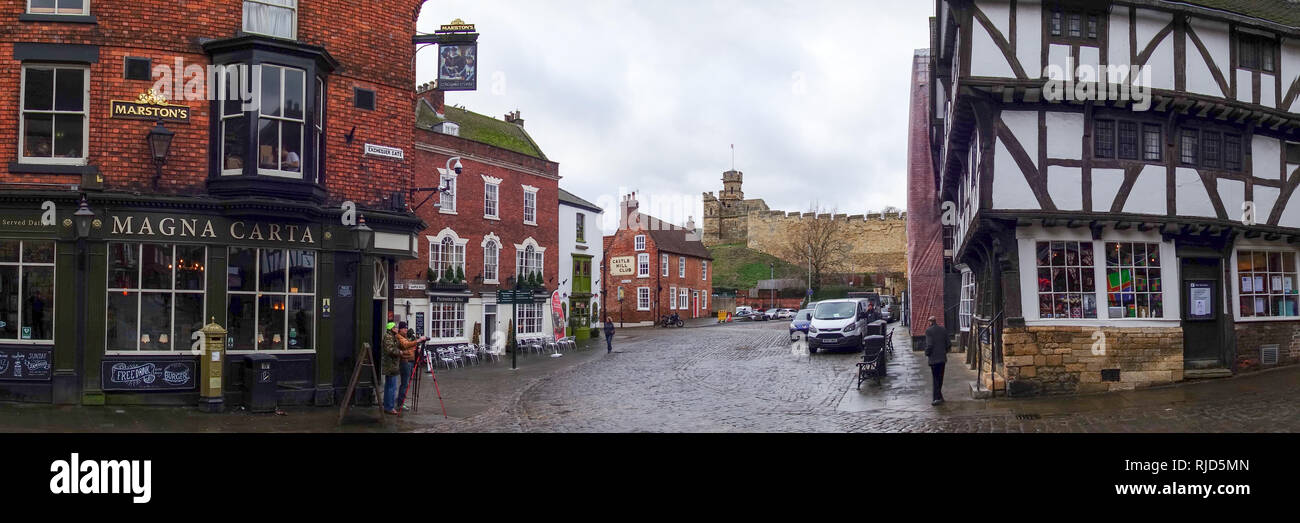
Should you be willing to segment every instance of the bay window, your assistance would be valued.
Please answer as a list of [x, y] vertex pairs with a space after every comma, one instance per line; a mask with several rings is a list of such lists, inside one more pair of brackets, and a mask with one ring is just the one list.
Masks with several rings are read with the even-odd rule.
[[88, 147], [88, 125], [89, 69], [84, 67], [64, 66], [24, 65], [22, 69], [21, 112], [19, 122], [19, 161], [27, 163], [76, 165], [85, 164]]
[[517, 320], [516, 325], [518, 334], [523, 335], [534, 335], [542, 333], [542, 321], [543, 315], [542, 304], [520, 304], [516, 305]]
[[1238, 318], [1271, 318], [1300, 316], [1297, 306], [1298, 293], [1297, 280], [1296, 255], [1294, 251], [1258, 250], [1242, 250], [1236, 252], [1236, 282], [1239, 308]]
[[228, 288], [228, 323], [227, 350], [242, 351], [313, 350], [315, 305], [316, 251], [306, 250], [230, 247], [229, 251]]
[[305, 124], [306, 76], [304, 71], [275, 65], [261, 65], [260, 94], [257, 131], [258, 139], [257, 144], [258, 174], [302, 179], [302, 165], [303, 137]]
[[1161, 268], [1160, 243], [1105, 242], [1106, 264], [1107, 305], [1110, 318], [1162, 318], [1164, 314], [1163, 292]]
[[243, 5], [243, 32], [252, 33], [286, 39], [296, 39], [297, 21], [297, 0], [244, 0]]
[[55, 243], [51, 241], [25, 241], [0, 239], [0, 341], [49, 342], [54, 341], [54, 279]]
[[1039, 316], [1044, 319], [1083, 318], [1096, 318], [1095, 271], [1092, 241], [1040, 241], [1036, 243]]
[[189, 351], [194, 341], [194, 336], [205, 324], [206, 248], [202, 246], [142, 243], [110, 243], [108, 250], [108, 269], [106, 350], [110, 352], [137, 351]]
[[442, 340], [463, 339], [465, 335], [465, 303], [432, 303], [431, 308], [429, 337], [435, 340]]

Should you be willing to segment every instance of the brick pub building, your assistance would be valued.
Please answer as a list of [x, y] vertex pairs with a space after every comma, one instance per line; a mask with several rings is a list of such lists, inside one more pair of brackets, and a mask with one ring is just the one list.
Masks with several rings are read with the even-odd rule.
[[[135, 2], [75, 0], [2, 0], [0, 8], [0, 224], [0, 399], [65, 404], [193, 404], [198, 400], [194, 332], [211, 320], [228, 330], [224, 388], [227, 403], [238, 403], [243, 383], [237, 371], [247, 354], [276, 355], [280, 403], [332, 405], [342, 396], [359, 346], [378, 342], [379, 328], [391, 308], [388, 278], [398, 260], [413, 258], [423, 223], [395, 199], [411, 181], [414, 119], [412, 91], [416, 0], [337, 3], [290, 0]], [[146, 136], [174, 136], [160, 168]], [[360, 232], [344, 202], [352, 202], [373, 233], [365, 246]], [[203, 84], [211, 65], [216, 85], [230, 95], [223, 102]], [[161, 97], [142, 96], [161, 80]]]
[[[940, 203], [936, 197], [938, 182], [934, 172], [929, 134], [930, 130], [929, 91], [929, 49], [920, 49], [914, 52], [911, 96], [909, 112], [908, 163], [907, 261], [909, 275], [906, 320], [911, 327], [914, 344], [923, 338], [928, 319], [932, 316], [952, 332], [956, 316], [956, 304], [949, 304], [945, 289], [946, 266], [950, 263], [950, 247], [944, 240]], [[964, 323], [960, 330], [969, 331], [969, 325]]]
[[[546, 301], [557, 286], [558, 260], [558, 163], [549, 160], [523, 128], [524, 121], [514, 112], [506, 122], [445, 104], [444, 92], [423, 87], [418, 94], [414, 152], [414, 185], [421, 188], [444, 187], [451, 190], [441, 193], [417, 192], [409, 203], [429, 227], [420, 233], [417, 259], [400, 264], [396, 312], [409, 320], [414, 328], [441, 344], [472, 343], [476, 325], [479, 330], [479, 343], [490, 346], [505, 339], [512, 318], [519, 339], [549, 336], [554, 328]], [[534, 286], [535, 303], [498, 304], [497, 291], [527, 286], [530, 274], [541, 274], [541, 286]], [[461, 173], [446, 169], [448, 159], [458, 159], [462, 167]]]
[[708, 316], [712, 290], [711, 255], [702, 242], [702, 233], [691, 220], [682, 228], [655, 217], [638, 212], [639, 204], [634, 193], [625, 196], [620, 204], [619, 227], [613, 235], [604, 237], [604, 253], [606, 260], [601, 279], [601, 295], [605, 301], [601, 308], [615, 323], [649, 325], [658, 321], [661, 316], [676, 313], [684, 319]]

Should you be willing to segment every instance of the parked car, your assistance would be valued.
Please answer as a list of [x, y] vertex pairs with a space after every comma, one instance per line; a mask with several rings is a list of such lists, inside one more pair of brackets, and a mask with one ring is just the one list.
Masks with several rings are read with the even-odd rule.
[[751, 307], [745, 306], [738, 306], [734, 312], [734, 316], [738, 317], [744, 315], [751, 315], [755, 312]]
[[799, 339], [795, 332], [803, 333], [804, 337], [807, 338], [813, 312], [813, 309], [803, 309], [795, 313], [789, 327], [790, 337], [792, 341]]
[[798, 311], [794, 309], [784, 308], [786, 309], [780, 309], [778, 313], [778, 319], [793, 319]]
[[868, 301], [864, 299], [850, 298], [827, 300], [818, 303], [813, 313], [808, 332], [809, 353], [814, 353], [820, 348], [846, 348], [856, 350], [861, 349], [867, 323], [865, 314]]
[[781, 309], [776, 308], [772, 308], [765, 311], [764, 312], [765, 317], [766, 315], [766, 319], [771, 320], [778, 319]]
[[897, 307], [891, 303], [883, 306], [881, 313], [882, 318], [888, 323], [892, 323], [898, 320]]

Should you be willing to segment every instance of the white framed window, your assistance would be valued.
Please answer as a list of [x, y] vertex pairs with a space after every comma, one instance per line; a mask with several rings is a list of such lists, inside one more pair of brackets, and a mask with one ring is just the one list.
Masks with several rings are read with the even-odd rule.
[[516, 244], [516, 278], [519, 279], [534, 273], [539, 274], [544, 274], [544, 253], [545, 249], [539, 246], [534, 239], [530, 237], [521, 244]]
[[1108, 318], [1164, 318], [1164, 306], [1160, 247], [1160, 243], [1134, 242], [1106, 242], [1104, 246], [1106, 253], [1106, 289], [1108, 313]]
[[689, 289], [683, 288], [679, 290], [679, 309], [686, 310], [690, 309], [689, 300]]
[[542, 304], [519, 304], [515, 306], [516, 308], [517, 319], [516, 323], [517, 333], [521, 335], [534, 335], [542, 333], [543, 317], [543, 313]]
[[670, 310], [674, 310], [677, 309], [677, 304], [675, 298], [677, 294], [677, 289], [675, 286], [671, 286], [668, 294], [670, 303]]
[[638, 255], [638, 272], [637, 277], [642, 278], [649, 277], [650, 272], [649, 253], [642, 253]]
[[429, 269], [433, 275], [435, 280], [445, 280], [445, 272], [449, 267], [454, 274], [458, 268], [462, 274], [467, 274], [465, 264], [465, 250], [468, 240], [460, 238], [456, 233], [447, 227], [436, 236], [428, 237], [430, 242], [429, 253]]
[[485, 183], [484, 188], [484, 219], [499, 219], [499, 188], [501, 180], [484, 176]]
[[144, 243], [109, 243], [109, 253], [106, 318], [106, 353], [118, 352], [189, 351], [194, 340], [194, 334], [205, 326], [206, 248], [202, 246]]
[[701, 260], [701, 279], [707, 281], [708, 279], [708, 260]]
[[640, 311], [650, 310], [650, 287], [637, 287], [637, 309]]
[[959, 324], [961, 332], [969, 332], [971, 328], [971, 321], [973, 310], [973, 302], [975, 287], [975, 282], [973, 272], [968, 269], [962, 271], [962, 283], [959, 307]]
[[499, 283], [499, 269], [500, 239], [490, 232], [489, 235], [484, 237], [482, 243], [484, 264], [483, 273], [484, 283], [489, 284], [495, 284]]
[[1254, 249], [1238, 248], [1234, 254], [1234, 286], [1236, 291], [1237, 319], [1259, 319], [1294, 318], [1300, 315], [1297, 305], [1300, 282], [1297, 278], [1296, 252], [1290, 249], [1282, 250], [1262, 248]]
[[314, 351], [315, 288], [317, 252], [312, 250], [272, 249], [229, 247], [228, 252], [228, 324], [227, 351]]
[[1037, 241], [1036, 246], [1039, 313], [1041, 319], [1097, 318], [1095, 276], [1095, 260], [1092, 241]]
[[78, 15], [89, 15], [89, 6], [90, 0], [27, 0], [27, 13], [32, 14]]
[[257, 127], [257, 142], [258, 174], [299, 179], [303, 178], [302, 169], [302, 157], [306, 116], [306, 74], [303, 70], [267, 64], [262, 64], [252, 70], [260, 74], [260, 94]]
[[0, 239], [0, 341], [8, 342], [49, 344], [54, 342], [55, 261], [56, 245], [54, 241], [44, 241]]
[[244, 0], [243, 5], [243, 32], [252, 33], [286, 39], [296, 39], [297, 21], [297, 0]]
[[661, 276], [665, 277], [669, 276], [670, 267], [669, 264], [669, 258], [668, 254], [661, 254], [660, 261], [661, 272]]
[[84, 165], [87, 157], [89, 131], [88, 126], [89, 67], [63, 65], [22, 65], [21, 83], [22, 87], [19, 124], [19, 161], [25, 163], [72, 165]]
[[686, 258], [683, 256], [679, 256], [679, 278], [685, 278], [686, 272]]
[[579, 243], [585, 243], [585, 213], [576, 213], [575, 218], [575, 241]]
[[431, 303], [430, 308], [430, 317], [429, 322], [430, 328], [429, 335], [433, 340], [447, 341], [465, 338], [465, 303]]
[[220, 155], [221, 175], [242, 175], [248, 146], [248, 123], [249, 119], [244, 111], [246, 89], [252, 89], [252, 82], [242, 77], [252, 70], [244, 64], [229, 64], [218, 68], [222, 78], [220, 98], [220, 131], [222, 138]]
[[537, 200], [538, 188], [525, 185], [524, 190], [523, 220], [526, 225], [537, 225]]
[[646, 249], [646, 244], [645, 235], [636, 235], [634, 238], [634, 250], [638, 251], [642, 251]]
[[700, 294], [700, 299], [701, 307], [700, 305], [701, 310], [707, 310], [708, 306], [707, 307], [708, 297], [708, 292], [703, 290]]
[[448, 171], [440, 168], [440, 187], [447, 188], [447, 192], [440, 192], [439, 197], [439, 212], [443, 214], [457, 214], [457, 205], [456, 201], [457, 191], [457, 176], [454, 171]]

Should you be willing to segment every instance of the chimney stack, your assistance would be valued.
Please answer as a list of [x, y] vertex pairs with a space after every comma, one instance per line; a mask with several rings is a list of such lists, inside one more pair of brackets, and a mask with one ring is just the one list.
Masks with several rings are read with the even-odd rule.
[[428, 82], [417, 87], [417, 97], [427, 100], [439, 117], [445, 117], [445, 93], [437, 89], [435, 82]]
[[516, 109], [515, 111], [507, 113], [505, 116], [505, 120], [506, 122], [515, 124], [521, 127], [524, 127], [524, 119], [522, 119], [520, 115], [520, 111]]
[[631, 214], [638, 213], [639, 203], [636, 198], [636, 192], [624, 196], [620, 204], [619, 229], [627, 229], [631, 220]]

